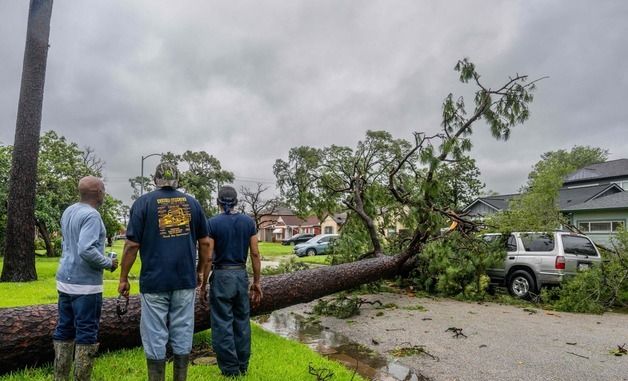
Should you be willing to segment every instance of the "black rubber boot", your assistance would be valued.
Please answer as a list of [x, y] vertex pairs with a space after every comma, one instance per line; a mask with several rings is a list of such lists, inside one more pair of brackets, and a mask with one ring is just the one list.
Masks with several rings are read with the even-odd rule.
[[70, 373], [72, 365], [74, 354], [74, 341], [65, 341], [53, 340], [54, 352], [55, 352], [54, 365], [54, 381], [70, 381]]
[[176, 355], [176, 353], [173, 357], [173, 381], [184, 381], [187, 379], [187, 375], [189, 359], [189, 354], [183, 355]]
[[161, 360], [155, 360], [147, 359], [148, 381], [165, 381], [165, 367], [166, 361], [165, 359]]

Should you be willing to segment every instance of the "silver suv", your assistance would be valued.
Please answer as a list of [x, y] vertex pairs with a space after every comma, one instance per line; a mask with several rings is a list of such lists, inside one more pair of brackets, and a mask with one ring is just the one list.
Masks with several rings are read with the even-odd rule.
[[[532, 294], [537, 294], [542, 286], [560, 284], [567, 277], [588, 269], [601, 261], [600, 254], [591, 240], [584, 235], [568, 232], [557, 231], [552, 233], [530, 233], [516, 232], [511, 234], [505, 241], [507, 251], [503, 264], [496, 268], [488, 269], [487, 274], [491, 277], [491, 282], [505, 285], [512, 295], [522, 298], [530, 298]], [[490, 241], [501, 238], [501, 234], [486, 234], [483, 239]]]

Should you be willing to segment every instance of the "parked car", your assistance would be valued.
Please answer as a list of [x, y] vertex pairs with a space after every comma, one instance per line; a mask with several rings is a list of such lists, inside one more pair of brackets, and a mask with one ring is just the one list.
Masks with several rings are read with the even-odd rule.
[[329, 250], [330, 244], [339, 236], [336, 234], [322, 234], [314, 237], [307, 241], [307, 242], [295, 245], [293, 252], [299, 257], [316, 255], [323, 254]]
[[282, 245], [288, 245], [302, 243], [306, 242], [315, 236], [313, 235], [315, 234], [304, 233], [302, 234], [297, 234], [292, 236], [292, 237], [285, 239], [281, 241]]
[[499, 234], [490, 234], [484, 235], [484, 240], [491, 241], [498, 239], [504, 239], [506, 251], [504, 262], [496, 268], [486, 270], [493, 283], [505, 285], [513, 296], [526, 299], [539, 292], [541, 287], [560, 284], [565, 278], [586, 270], [599, 263], [601, 259], [599, 252], [592, 241], [585, 235], [562, 231], [546, 233], [535, 233], [515, 232], [505, 239]]

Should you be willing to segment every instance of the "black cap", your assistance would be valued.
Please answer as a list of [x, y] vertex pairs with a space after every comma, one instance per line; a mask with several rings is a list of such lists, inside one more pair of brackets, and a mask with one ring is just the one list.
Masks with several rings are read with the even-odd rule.
[[218, 194], [218, 201], [222, 204], [236, 205], [237, 203], [237, 193], [235, 189], [231, 186], [223, 186], [219, 189]]

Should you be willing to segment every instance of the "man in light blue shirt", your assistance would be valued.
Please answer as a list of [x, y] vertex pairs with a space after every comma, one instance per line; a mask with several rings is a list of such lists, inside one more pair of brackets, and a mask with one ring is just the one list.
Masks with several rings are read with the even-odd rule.
[[118, 264], [117, 259], [108, 258], [104, 254], [106, 231], [100, 215], [96, 208], [100, 207], [104, 200], [105, 190], [103, 182], [96, 177], [88, 176], [79, 181], [80, 202], [73, 204], [64, 211], [61, 221], [61, 229], [63, 237], [62, 256], [56, 276], [58, 295], [58, 308], [59, 316], [53, 339], [55, 353], [54, 380], [69, 380], [71, 364], [74, 357], [74, 380], [90, 380], [94, 357], [98, 349], [97, 337], [102, 304], [103, 280], [103, 269], [115, 270]]

